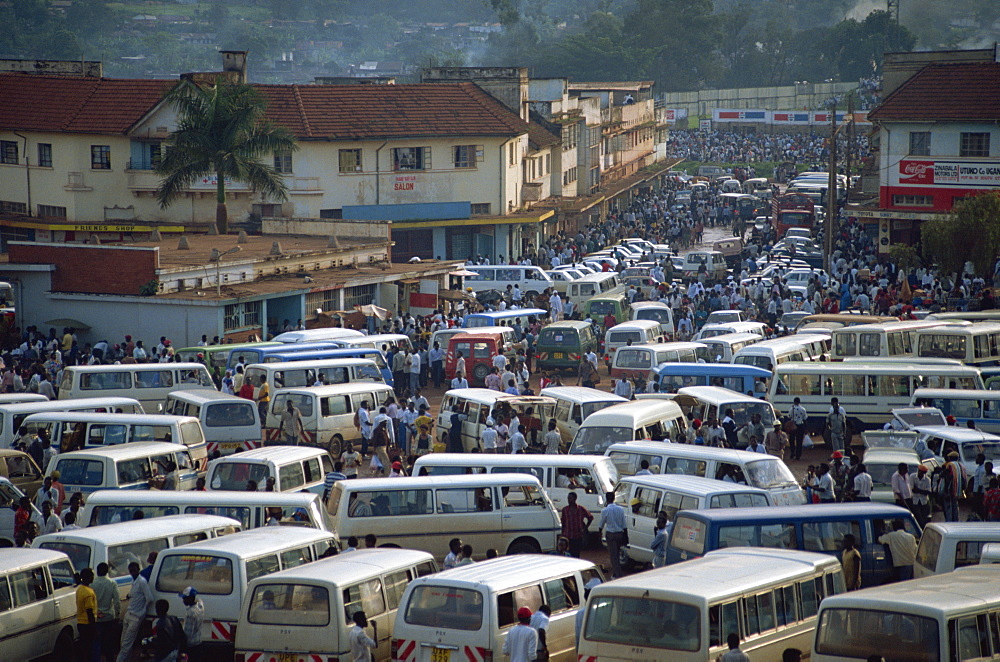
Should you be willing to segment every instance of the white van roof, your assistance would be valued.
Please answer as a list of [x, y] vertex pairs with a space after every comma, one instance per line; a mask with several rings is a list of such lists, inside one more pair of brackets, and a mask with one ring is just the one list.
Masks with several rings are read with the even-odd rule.
[[499, 401], [510, 400], [518, 400], [529, 404], [533, 403], [544, 404], [552, 402], [551, 398], [539, 396], [535, 396], [515, 395], [484, 388], [463, 388], [459, 389], [451, 389], [445, 392], [445, 396], [451, 396], [476, 402], [483, 403], [495, 403]]
[[103, 408], [121, 406], [139, 406], [138, 400], [133, 398], [119, 397], [100, 397], [96, 398], [86, 398], [54, 400], [41, 402], [25, 402], [0, 404], [0, 412], [10, 415], [16, 415], [24, 413], [39, 413], [51, 411], [66, 411], [71, 408]]
[[210, 465], [221, 463], [240, 463], [245, 462], [253, 464], [260, 464], [268, 462], [280, 463], [306, 459], [328, 453], [325, 449], [308, 446], [266, 446], [218, 458], [211, 461]]
[[433, 453], [419, 457], [414, 467], [429, 465], [434, 466], [457, 465], [455, 466], [478, 465], [493, 467], [519, 467], [523, 466], [538, 467], [544, 466], [567, 467], [578, 467], [589, 462], [610, 462], [607, 456], [599, 455], [535, 454], [531, 455], [451, 453]]
[[257, 578], [255, 582], [277, 583], [284, 582], [324, 584], [334, 582], [341, 586], [351, 584], [369, 577], [376, 572], [435, 560], [432, 554], [422, 551], [397, 548], [377, 548], [375, 549], [360, 549], [348, 553], [344, 553]]
[[446, 476], [414, 476], [401, 480], [397, 478], [373, 478], [338, 481], [337, 487], [348, 488], [352, 491], [376, 491], [396, 488], [406, 490], [423, 488], [428, 489], [444, 487], [489, 486], [502, 487], [506, 486], [523, 485], [541, 486], [538, 480], [534, 475], [524, 474], [489, 474]]
[[193, 531], [219, 527], [234, 526], [238, 528], [242, 526], [240, 522], [231, 518], [213, 515], [189, 514], [185, 515], [174, 515], [155, 518], [135, 520], [112, 524], [99, 525], [37, 536], [32, 545], [38, 548], [43, 542], [74, 540], [95, 540], [107, 543], [118, 543], [124, 541], [141, 539], [186, 531]]
[[[367, 365], [376, 366], [373, 360], [360, 357], [348, 357], [346, 358], [322, 359], [307, 361], [290, 361], [259, 363], [250, 364], [246, 366], [246, 370], [252, 369], [266, 369], [276, 371], [299, 369], [321, 368], [346, 366]], [[226, 396], [231, 398], [242, 399], [237, 396]]]
[[43, 421], [65, 421], [87, 423], [96, 423], [109, 422], [124, 425], [169, 425], [189, 422], [200, 423], [196, 417], [158, 414], [132, 414], [81, 412], [43, 412], [30, 415], [24, 419], [23, 423]]
[[609, 328], [606, 333], [610, 334], [616, 331], [629, 331], [639, 329], [660, 329], [660, 323], [654, 320], [633, 320], [621, 323]]
[[609, 402], [624, 403], [629, 401], [627, 399], [609, 392], [587, 387], [573, 386], [560, 386], [556, 387], [547, 387], [541, 390], [539, 395], [576, 402], [584, 403], [591, 402]]
[[[187, 448], [176, 443], [158, 442], [133, 442], [90, 449], [72, 451], [58, 454], [53, 457], [53, 467], [58, 469], [58, 463], [65, 459], [88, 458], [93, 458], [97, 457], [114, 459], [118, 461], [138, 458], [158, 454], [174, 453]], [[116, 491], [120, 496], [121, 492]]]
[[678, 390], [677, 395], [688, 395], [709, 402], [749, 402], [760, 403], [766, 401], [725, 388], [716, 386], [688, 386]]
[[706, 495], [726, 493], [758, 493], [766, 496], [769, 494], [766, 490], [746, 485], [709, 478], [676, 474], [654, 474], [622, 477], [619, 482], [630, 483], [653, 488], [671, 488], [697, 495]]
[[180, 400], [191, 403], [200, 404], [223, 401], [234, 401], [251, 402], [238, 396], [221, 392], [213, 389], [205, 388], [198, 388], [196, 389], [188, 389], [173, 391], [167, 394], [168, 399]]
[[496, 591], [502, 591], [519, 586], [525, 583], [549, 579], [558, 574], [576, 570], [582, 571], [595, 568], [594, 563], [581, 559], [551, 555], [531, 554], [517, 554], [466, 565], [443, 571], [421, 579], [428, 583], [446, 582], [451, 583], [464, 583], [487, 586]]
[[664, 453], [683, 458], [714, 456], [720, 461], [741, 462], [746, 462], [774, 457], [749, 451], [705, 446], [697, 446], [672, 442], [646, 441], [630, 441], [626, 442], [618, 442], [611, 445], [606, 452], [607, 456], [616, 451], [646, 453], [655, 455]]
[[88, 365], [66, 366], [66, 370], [90, 373], [118, 372], [125, 371], [157, 371], [178, 369], [183, 370], [196, 370], [207, 369], [205, 364], [197, 362], [180, 362], [176, 363], [125, 364], [99, 365]]
[[658, 399], [649, 399], [626, 402], [609, 407], [593, 413], [584, 420], [581, 426], [596, 425], [601, 424], [601, 419], [608, 417], [629, 417], [635, 419], [643, 419], [655, 416], [683, 416], [679, 406], [675, 403], [668, 400]]
[[[164, 504], [187, 506], [202, 506], [209, 508], [230, 505], [226, 498], [234, 498], [242, 506], [259, 506], [305, 507], [320, 497], [314, 493], [294, 492], [276, 492], [214, 491], [107, 490], [98, 490], [86, 498], [86, 509], [96, 505], [124, 505], [140, 507]], [[175, 449], [175, 444], [161, 444]], [[126, 444], [122, 446], [135, 446], [141, 444]], [[56, 457], [62, 457], [69, 454], [65, 453]]]
[[199, 553], [230, 554], [236, 556], [257, 556], [272, 551], [276, 551], [295, 545], [330, 540], [334, 535], [330, 532], [307, 527], [266, 526], [216, 538], [180, 546], [161, 551], [158, 558], [173, 554], [195, 554]]
[[51, 550], [28, 548], [7, 548], [0, 555], [0, 575], [23, 568], [59, 560], [68, 560], [68, 556], [64, 553]]
[[294, 393], [300, 395], [315, 395], [319, 397], [348, 394], [359, 392], [376, 390], [377, 391], [392, 391], [392, 387], [385, 384], [374, 382], [365, 382], [363, 383], [350, 383], [311, 387], [288, 387], [273, 390], [275, 396], [286, 393]]
[[364, 336], [362, 332], [351, 329], [330, 327], [332, 328], [322, 328], [284, 332], [274, 337], [272, 340], [281, 343], [293, 343], [315, 341], [321, 341], [331, 339], [339, 339], [349, 337]]
[[928, 524], [926, 528], [935, 528], [944, 535], [951, 534], [961, 535], [962, 539], [994, 541], [1000, 543], [1000, 526], [995, 522], [933, 522]]

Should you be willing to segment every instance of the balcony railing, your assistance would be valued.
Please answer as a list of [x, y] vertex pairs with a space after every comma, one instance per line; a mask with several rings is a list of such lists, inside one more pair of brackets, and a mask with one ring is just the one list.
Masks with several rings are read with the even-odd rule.
[[144, 160], [129, 160], [125, 169], [129, 170], [152, 171], [159, 165], [158, 161], [147, 160], [143, 159]]

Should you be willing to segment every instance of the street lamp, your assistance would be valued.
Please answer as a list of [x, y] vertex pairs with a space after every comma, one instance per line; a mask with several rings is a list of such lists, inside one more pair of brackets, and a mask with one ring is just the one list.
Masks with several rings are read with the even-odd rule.
[[210, 260], [216, 264], [216, 287], [217, 297], [221, 298], [221, 276], [220, 271], [221, 257], [241, 251], [242, 247], [238, 245], [226, 251], [221, 252], [217, 249], [213, 248]]

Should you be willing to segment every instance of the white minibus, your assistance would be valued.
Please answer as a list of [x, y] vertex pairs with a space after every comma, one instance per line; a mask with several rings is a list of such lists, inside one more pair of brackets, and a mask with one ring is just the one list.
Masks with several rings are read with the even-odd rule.
[[469, 452], [474, 448], [481, 448], [482, 432], [485, 428], [487, 420], [492, 417], [498, 426], [501, 422], [515, 419], [526, 428], [526, 439], [530, 442], [542, 439], [555, 409], [555, 400], [550, 397], [514, 395], [482, 388], [449, 389], [443, 397], [436, 422], [435, 439], [447, 444], [452, 426], [452, 416], [457, 413], [460, 417], [462, 450]]
[[766, 432], [770, 432], [774, 423], [779, 417], [773, 406], [768, 402], [757, 397], [740, 394], [718, 386], [692, 386], [679, 389], [673, 399], [681, 408], [689, 420], [697, 419], [708, 421], [712, 419], [723, 420], [728, 410], [732, 410], [732, 416], [738, 428], [738, 446], [745, 446], [749, 444], [749, 434], [747, 426], [750, 422], [752, 414], [758, 414]]
[[939, 409], [944, 417], [953, 416], [959, 426], [965, 426], [971, 420], [977, 429], [994, 434], [1000, 433], [1000, 391], [994, 390], [922, 389], [917, 389], [911, 399], [912, 406], [933, 407]]
[[917, 331], [921, 329], [943, 326], [948, 322], [929, 320], [910, 320], [857, 325], [832, 330], [832, 346], [831, 359], [840, 360], [850, 357], [884, 358], [889, 357], [909, 357], [915, 355]]
[[159, 404], [163, 402], [170, 391], [195, 387], [214, 388], [214, 384], [206, 366], [200, 363], [152, 363], [148, 364], [95, 365], [89, 366], [68, 366], [63, 371], [59, 387], [59, 400], [78, 398], [119, 396], [136, 398], [148, 411], [156, 411]]
[[697, 342], [669, 342], [627, 346], [618, 349], [611, 363], [611, 374], [613, 378], [629, 377], [634, 378], [646, 376], [650, 370], [662, 363], [698, 363], [700, 354], [707, 349], [707, 345]]
[[921, 388], [983, 389], [981, 374], [976, 368], [961, 365], [924, 363], [843, 361], [839, 362], [804, 362], [779, 364], [769, 386], [768, 399], [779, 411], [788, 412], [797, 396], [809, 415], [808, 428], [819, 432], [829, 410], [831, 398], [837, 397], [854, 432], [880, 427], [891, 420], [890, 409], [909, 407], [914, 390]]
[[225, 517], [195, 514], [170, 516], [148, 520], [142, 519], [40, 535], [32, 543], [32, 547], [61, 552], [69, 556], [74, 568], [88, 568], [96, 569], [99, 563], [107, 563], [109, 567], [108, 578], [117, 582], [122, 599], [126, 596], [132, 580], [128, 570], [129, 562], [136, 562], [143, 566], [150, 552], [158, 553], [165, 549], [213, 538], [240, 531], [242, 527], [238, 521]]
[[678, 510], [714, 508], [749, 507], [760, 507], [772, 505], [771, 495], [766, 490], [726, 481], [683, 475], [634, 475], [623, 478], [616, 489], [615, 502], [628, 510], [627, 518], [628, 544], [622, 548], [622, 560], [624, 567], [636, 563], [652, 563], [654, 555], [651, 547], [657, 518], [661, 512], [666, 514], [670, 522], [675, 521]]
[[752, 333], [760, 336], [761, 340], [766, 339], [766, 326], [763, 322], [741, 321], [733, 322], [709, 324], [703, 325], [700, 331], [695, 336], [695, 340], [717, 336], [738, 333]]
[[179, 593], [188, 587], [194, 587], [205, 608], [205, 619], [202, 625], [202, 641], [232, 643], [248, 583], [254, 579], [315, 561], [337, 544], [332, 533], [308, 528], [295, 529], [268, 526], [161, 551], [157, 557], [148, 583], [154, 599], [150, 602], [148, 616], [155, 617], [154, 602], [161, 599], [169, 602], [171, 613], [184, 614], [185, 608]]
[[705, 345], [705, 349], [699, 351], [699, 356], [707, 363], [732, 363], [735, 355], [745, 348], [762, 342], [762, 337], [753, 333], [733, 333], [702, 338], [699, 342]]
[[247, 365], [245, 372], [245, 378], [250, 380], [255, 386], [259, 386], [260, 378], [264, 379], [271, 389], [298, 387], [311, 387], [319, 384], [328, 385], [363, 382], [385, 383], [380, 368], [373, 360], [362, 358], [344, 358], [310, 361], [286, 361]]
[[0, 394], [0, 404], [12, 404], [32, 402], [49, 402], [48, 398], [44, 395], [37, 393], [31, 393], [25, 392], [23, 393], [4, 393]]
[[134, 491], [103, 490], [92, 494], [88, 497], [82, 516], [77, 519], [82, 526], [93, 526], [133, 520], [140, 511], [142, 520], [182, 514], [206, 514], [227, 517], [237, 520], [244, 530], [262, 527], [268, 524], [272, 517], [279, 517], [279, 524], [296, 527], [305, 527], [334, 532], [332, 524], [327, 516], [319, 495], [312, 493], [257, 492], [235, 491]]
[[939, 462], [943, 465], [949, 454], [954, 451], [958, 453], [960, 460], [970, 477], [977, 470], [976, 455], [983, 454], [986, 460], [994, 464], [994, 473], [1000, 472], [1000, 436], [969, 428], [945, 425], [947, 426], [916, 426], [910, 429], [920, 435], [914, 447], [924, 446], [935, 455]]
[[295, 492], [308, 491], [322, 495], [324, 491], [324, 477], [333, 470], [333, 461], [325, 449], [303, 446], [269, 446], [216, 459], [209, 463], [206, 484], [210, 490], [245, 490], [249, 481], [256, 483], [260, 489], [264, 489], [268, 478], [275, 479], [274, 491], [285, 492]]
[[137, 442], [102, 448], [97, 448], [61, 453], [53, 457], [46, 470], [47, 475], [58, 469], [66, 493], [80, 492], [86, 495], [99, 490], [149, 490], [154, 479], [165, 477], [168, 472], [168, 463], [174, 463], [177, 468], [175, 490], [192, 490], [200, 474], [188, 450], [179, 444], [158, 442]]
[[464, 280], [466, 286], [477, 292], [494, 289], [503, 292], [508, 284], [518, 286], [523, 296], [533, 298], [554, 285], [551, 279], [540, 267], [529, 265], [475, 265], [468, 268], [477, 275], [473, 276], [466, 276]]
[[821, 353], [811, 353], [809, 345], [817, 342], [813, 334], [804, 334], [762, 341], [739, 350], [732, 359], [732, 363], [756, 366], [774, 372], [775, 366], [788, 362], [819, 361]]
[[35, 659], [51, 653], [54, 659], [71, 659], [75, 641], [76, 609], [74, 568], [65, 554], [49, 550], [23, 549], [5, 549], [0, 555], [0, 657], [11, 662]]
[[581, 608], [587, 584], [603, 578], [599, 569], [591, 561], [557, 556], [520, 555], [500, 558], [455, 568], [414, 580], [405, 591], [398, 610], [394, 628], [393, 659], [402, 662], [448, 662], [498, 660], [506, 659], [502, 652], [507, 635], [518, 623], [517, 612], [524, 607], [535, 613], [542, 604], [548, 605], [551, 612], [547, 634], [548, 659], [558, 662], [576, 661], [575, 636], [576, 613]]
[[569, 284], [567, 291], [567, 297], [575, 306], [578, 311], [582, 309], [584, 302], [593, 297], [612, 291], [620, 285], [617, 274], [613, 272], [600, 272], [587, 275]]
[[168, 415], [193, 417], [199, 419], [205, 438], [209, 457], [217, 451], [225, 456], [236, 451], [251, 450], [261, 445], [261, 423], [256, 403], [237, 396], [206, 389], [175, 391], [169, 394], [163, 412]]
[[7, 448], [15, 438], [22, 423], [30, 414], [49, 412], [64, 411], [141, 414], [145, 413], [137, 399], [120, 397], [98, 398], [85, 398], [39, 402], [27, 402], [7, 404], [0, 404], [0, 447]]
[[413, 475], [441, 476], [448, 475], [522, 473], [535, 476], [556, 507], [561, 510], [568, 503], [567, 496], [571, 491], [577, 495], [579, 505], [588, 509], [596, 518], [606, 504], [604, 498], [607, 493], [613, 491], [618, 481], [617, 469], [608, 457], [600, 455], [507, 454], [434, 453], [419, 457], [413, 468]]
[[993, 636], [998, 630], [997, 613], [1000, 609], [1000, 594], [997, 590], [1000, 571], [995, 565], [964, 568], [960, 571], [874, 587], [826, 597], [820, 609], [810, 658], [812, 662], [842, 662], [881, 658], [911, 662], [947, 662], [955, 660], [984, 660], [1000, 658], [1000, 638]]
[[663, 342], [664, 338], [659, 323], [653, 320], [636, 320], [615, 325], [607, 329], [604, 340], [604, 360], [610, 364], [617, 350], [621, 347]]
[[345, 348], [363, 348], [376, 349], [385, 352], [391, 348], [405, 349], [412, 352], [413, 347], [410, 338], [403, 334], [378, 334], [355, 337], [347, 337], [339, 339], [333, 341], [335, 344]]
[[561, 530], [559, 515], [536, 477], [525, 474], [492, 474], [428, 477], [356, 479], [336, 482], [326, 503], [341, 539], [356, 535], [359, 539], [370, 533], [376, 535], [380, 544], [423, 550], [442, 560], [448, 552], [448, 539], [456, 537], [473, 546], [474, 558], [482, 559], [491, 547], [504, 554], [546, 553], [554, 549]]
[[622, 397], [601, 390], [585, 387], [563, 386], [553, 387], [549, 386], [541, 390], [538, 395], [553, 398], [556, 402], [555, 409], [552, 417], [556, 420], [557, 428], [567, 449], [583, 421], [591, 414], [612, 405], [624, 403], [629, 401]]
[[352, 615], [360, 610], [365, 612], [376, 646], [371, 652], [375, 660], [390, 660], [394, 621], [401, 599], [410, 581], [437, 573], [437, 565], [432, 556], [424, 552], [400, 549], [361, 549], [255, 579], [248, 586], [241, 610], [235, 638], [236, 659], [248, 660], [265, 659], [349, 659], [351, 655], [350, 632], [354, 625]]
[[336, 340], [352, 337], [357, 337], [366, 335], [360, 331], [346, 328], [331, 327], [327, 328], [319, 328], [300, 330], [288, 331], [275, 336], [272, 340], [276, 342], [289, 344], [294, 343], [317, 342]]
[[800, 505], [805, 503], [805, 496], [795, 477], [783, 461], [774, 456], [746, 451], [685, 444], [644, 441], [613, 443], [606, 452], [617, 468], [620, 477], [633, 476], [640, 470], [642, 461], [647, 461], [653, 474], [676, 474], [731, 481], [737, 484], [760, 488], [769, 492], [774, 505]]
[[979, 564], [984, 546], [991, 543], [1000, 543], [1000, 526], [995, 522], [931, 522], [923, 529], [913, 568], [915, 577], [947, 573], [957, 568]]
[[808, 649], [817, 621], [816, 615], [822, 599], [845, 592], [841, 565], [836, 558], [820, 553], [749, 547], [714, 551], [685, 563], [656, 569], [595, 586], [588, 599], [578, 651], [580, 660], [668, 660], [672, 662], [716, 660], [728, 651], [727, 638], [732, 633], [739, 635], [740, 649], [752, 659], [779, 661], [786, 648]]
[[661, 398], [635, 401], [609, 407], [596, 412], [584, 420], [573, 440], [569, 453], [574, 454], [603, 454], [613, 443], [625, 441], [648, 439], [662, 440], [683, 438], [687, 424], [682, 409], [675, 403]]
[[359, 383], [355, 384], [338, 384], [329, 386], [279, 389], [274, 391], [264, 430], [265, 443], [279, 443], [282, 439], [280, 428], [280, 413], [286, 410], [288, 401], [292, 401], [301, 414], [304, 431], [305, 442], [311, 445], [328, 449], [332, 455], [338, 457], [347, 442], [360, 440], [360, 430], [354, 426], [354, 415], [367, 400], [373, 417], [389, 397], [394, 395], [393, 388], [385, 384]]
[[994, 366], [1000, 364], [1000, 322], [980, 322], [966, 325], [947, 325], [921, 329], [916, 331], [916, 356], [923, 358], [937, 358], [956, 359], [968, 365], [981, 366]]
[[652, 320], [658, 322], [660, 326], [661, 334], [668, 342], [674, 340], [675, 327], [671, 308], [667, 304], [657, 301], [644, 301], [631, 303], [631, 320]]

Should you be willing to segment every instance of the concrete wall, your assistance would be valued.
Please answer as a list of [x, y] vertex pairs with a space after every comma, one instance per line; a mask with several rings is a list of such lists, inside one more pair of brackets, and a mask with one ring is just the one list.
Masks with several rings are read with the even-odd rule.
[[334, 236], [340, 239], [369, 239], [375, 241], [389, 241], [391, 236], [391, 222], [380, 220], [356, 220], [301, 218], [284, 219], [280, 218], [266, 218], [261, 221], [264, 235], [281, 235]]
[[783, 110], [816, 109], [826, 100], [839, 94], [845, 94], [857, 88], [857, 83], [851, 82], [839, 83], [805, 83], [789, 86], [750, 88], [738, 88], [668, 93], [661, 95], [666, 108], [683, 108], [688, 110], [689, 115], [710, 115], [713, 108]]

